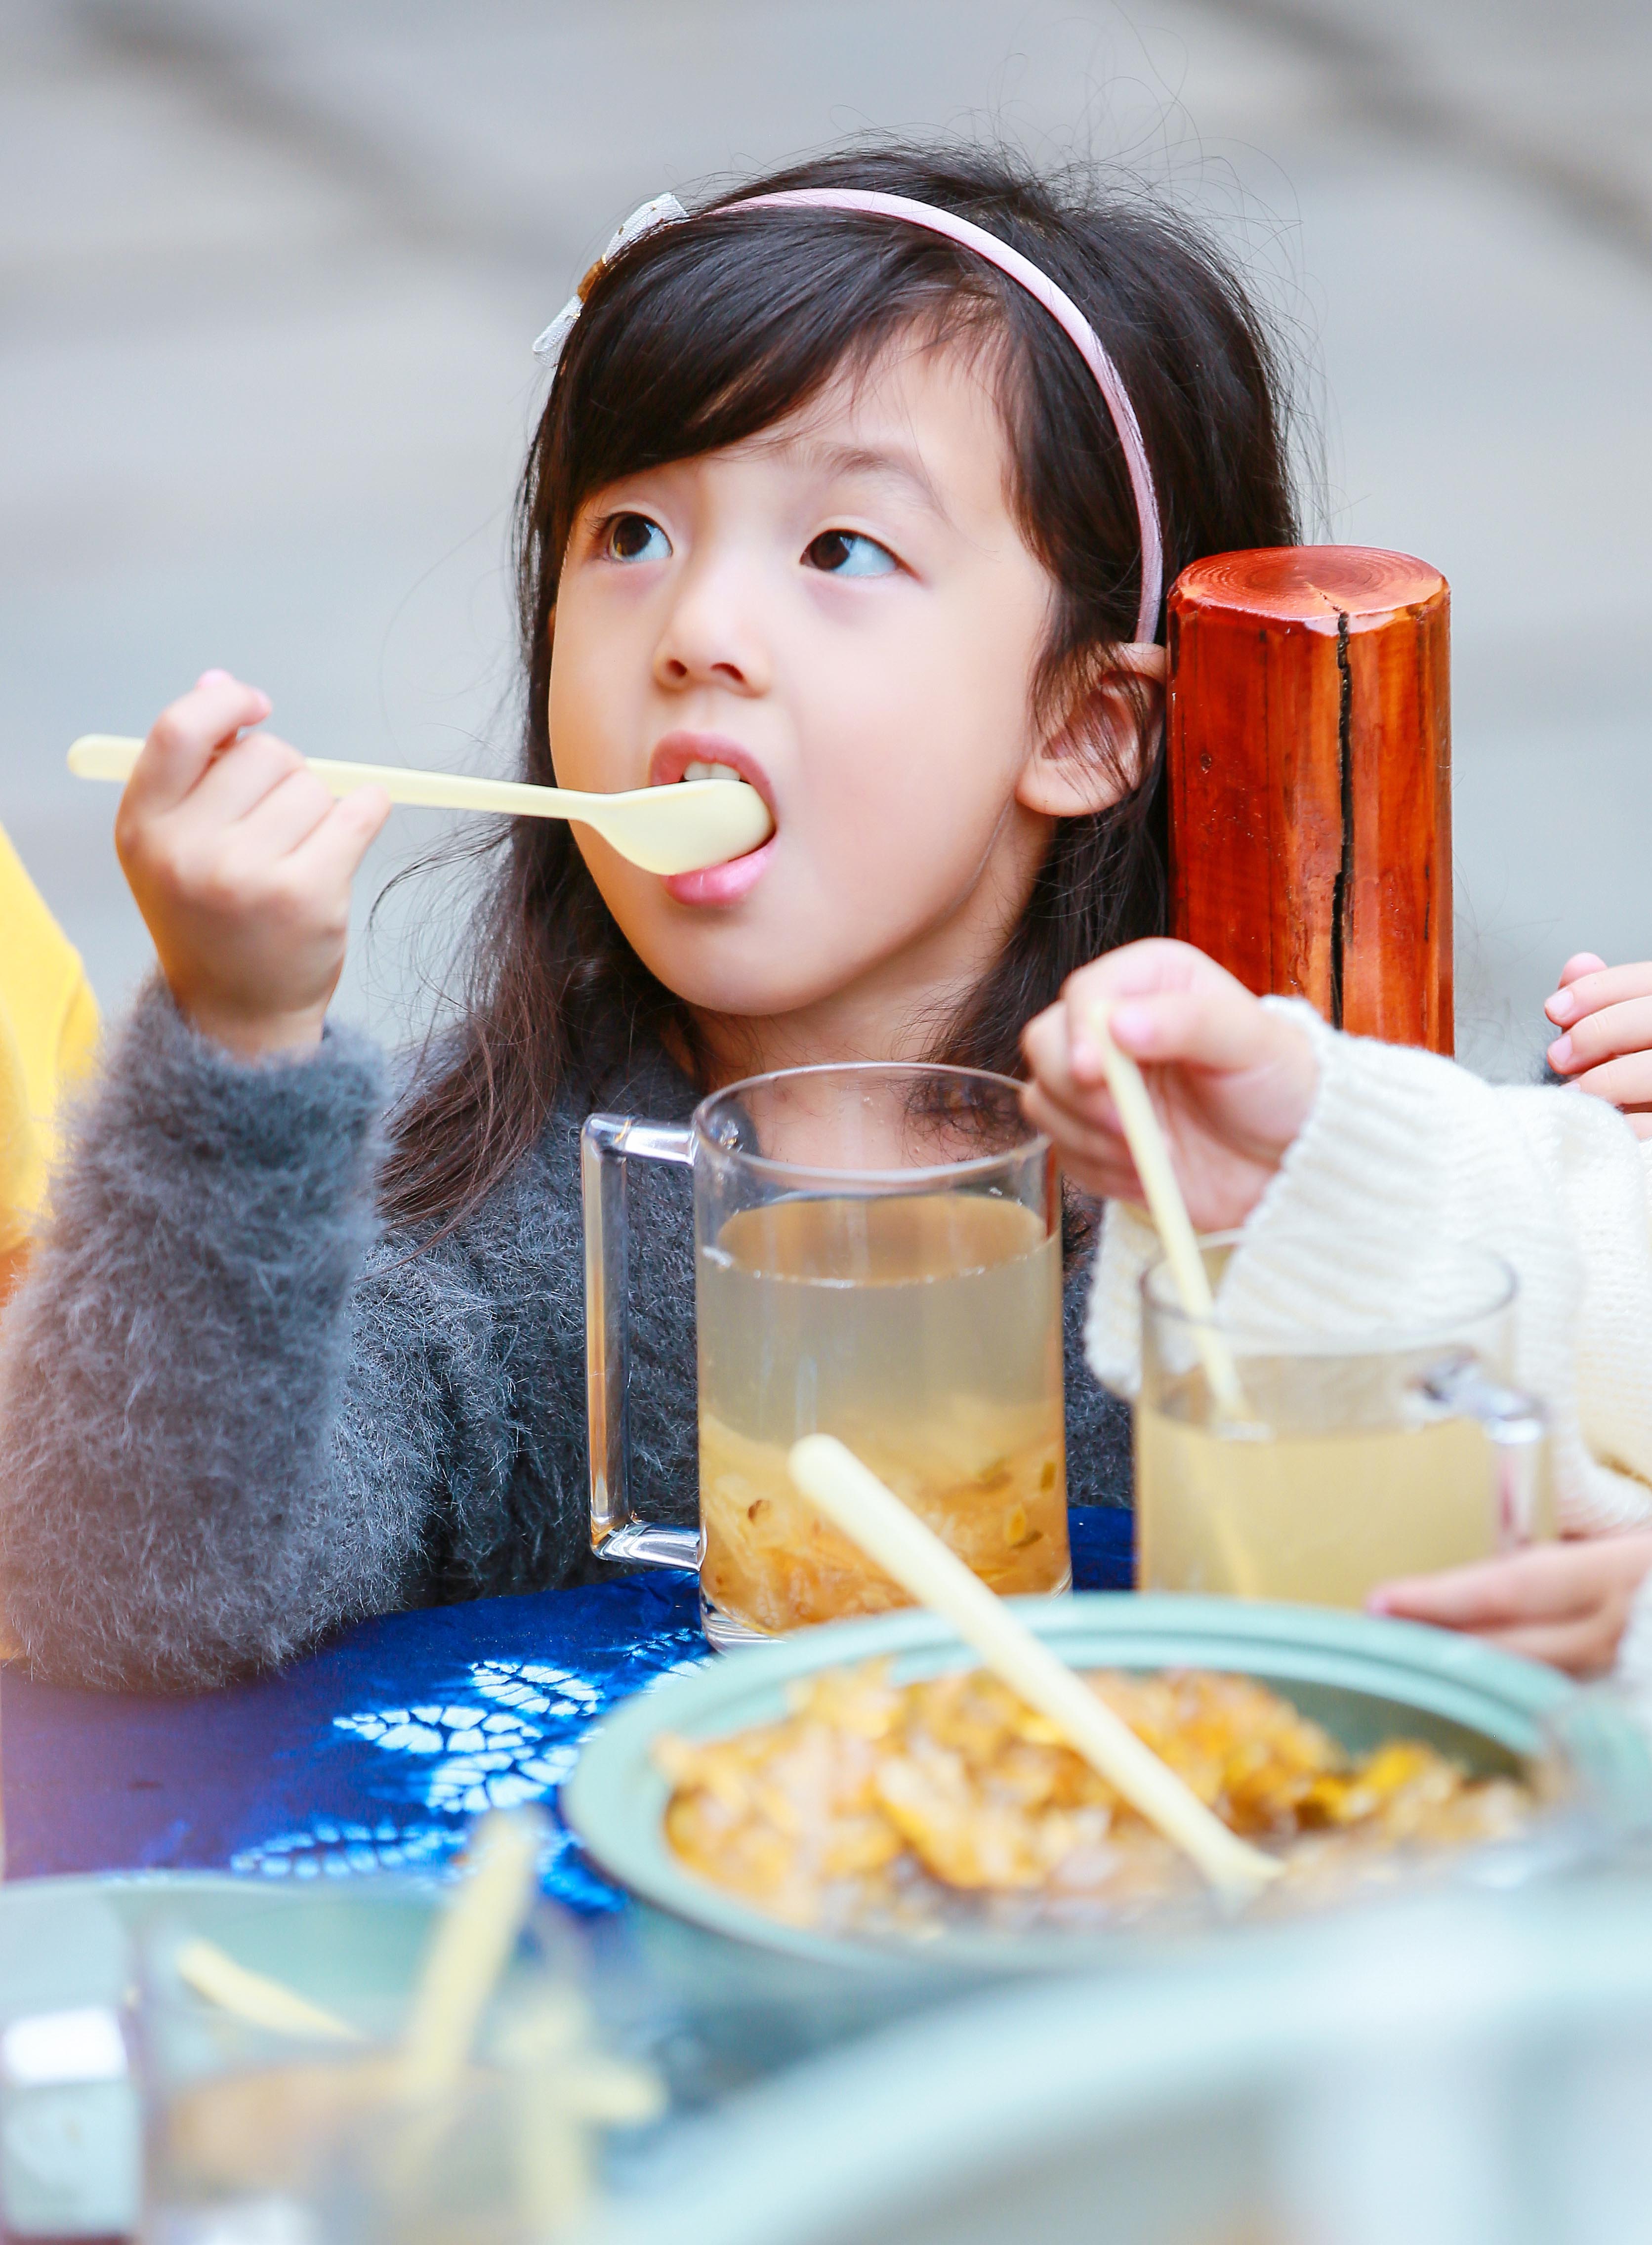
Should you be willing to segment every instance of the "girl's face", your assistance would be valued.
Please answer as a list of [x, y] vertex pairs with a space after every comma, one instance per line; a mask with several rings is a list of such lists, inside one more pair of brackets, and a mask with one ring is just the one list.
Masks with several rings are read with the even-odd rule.
[[701, 873], [660, 879], [633, 866], [584, 827], [578, 843], [620, 927], [650, 970], [694, 1008], [710, 1041], [740, 1068], [832, 1057], [888, 1057], [918, 1051], [997, 954], [1030, 893], [1056, 814], [1098, 808], [1118, 792], [1094, 757], [1034, 728], [1031, 684], [1051, 614], [1052, 582], [1019, 534], [1007, 501], [1009, 465], [999, 408], [985, 370], [956, 348], [894, 348], [860, 383], [840, 382], [808, 410], [728, 450], [627, 476], [589, 499], [575, 520], [559, 587], [550, 697], [550, 731], [559, 784], [613, 791], [729, 770], [758, 787], [774, 813], [775, 834], [752, 855]]

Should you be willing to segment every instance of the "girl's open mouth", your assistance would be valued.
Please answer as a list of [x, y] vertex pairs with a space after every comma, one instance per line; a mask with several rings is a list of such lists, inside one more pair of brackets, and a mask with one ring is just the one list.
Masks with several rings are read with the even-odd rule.
[[662, 877], [662, 885], [675, 901], [694, 905], [728, 905], [740, 901], [751, 892], [768, 868], [777, 841], [778, 824], [772, 786], [767, 772], [749, 751], [725, 736], [685, 730], [672, 732], [657, 743], [649, 762], [649, 784], [671, 785], [685, 780], [743, 781], [755, 789], [767, 804], [776, 831], [756, 848], [719, 865], [681, 874]]

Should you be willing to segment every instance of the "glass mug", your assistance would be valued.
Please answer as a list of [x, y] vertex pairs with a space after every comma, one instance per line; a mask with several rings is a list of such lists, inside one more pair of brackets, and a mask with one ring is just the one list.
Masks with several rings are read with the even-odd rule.
[[[1517, 1278], [1506, 1263], [1483, 1250], [1438, 1250], [1429, 1259], [1438, 1303], [1419, 1329], [1378, 1328], [1366, 1333], [1249, 1333], [1218, 1316], [1216, 1327], [1232, 1356], [1249, 1418], [1222, 1412], [1203, 1369], [1208, 1338], [1181, 1308], [1168, 1265], [1156, 1261], [1143, 1276], [1142, 1382], [1134, 1415], [1138, 1585], [1145, 1589], [1229, 1594], [1357, 1608], [1379, 1581], [1468, 1563], [1554, 1533], [1543, 1407], [1508, 1384]], [[1235, 1233], [1202, 1243], [1213, 1286], [1239, 1238]]]
[[[1070, 1584], [1063, 1420], [1060, 1198], [1050, 1143], [1025, 1120], [1013, 1081], [975, 1069], [872, 1063], [795, 1068], [743, 1081], [706, 1099], [680, 1129], [599, 1114], [583, 1130], [592, 1543], [603, 1558], [699, 1570], [704, 1626], [718, 1647], [908, 1603], [901, 1591], [792, 1487], [785, 1462], [792, 1443], [816, 1430], [841, 1438], [980, 1576], [1000, 1593], [1056, 1591]], [[699, 1385], [700, 1529], [663, 1528], [636, 1515], [627, 1479], [625, 1170], [636, 1159], [683, 1164], [693, 1170]]]

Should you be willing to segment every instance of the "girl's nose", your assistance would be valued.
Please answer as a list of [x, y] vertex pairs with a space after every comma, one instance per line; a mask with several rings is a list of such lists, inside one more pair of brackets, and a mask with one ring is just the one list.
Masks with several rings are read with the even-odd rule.
[[656, 682], [677, 690], [704, 684], [745, 695], [768, 691], [772, 668], [763, 634], [759, 627], [749, 588], [736, 585], [726, 571], [692, 573], [685, 580], [658, 643], [653, 665]]

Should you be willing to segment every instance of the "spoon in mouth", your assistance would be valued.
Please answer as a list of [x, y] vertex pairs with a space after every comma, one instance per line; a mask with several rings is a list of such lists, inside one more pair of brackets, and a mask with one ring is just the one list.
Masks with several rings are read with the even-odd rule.
[[[701, 871], [750, 852], [774, 832], [774, 821], [765, 800], [750, 783], [738, 779], [698, 780], [613, 793], [597, 793], [407, 769], [311, 758], [308, 768], [337, 797], [366, 784], [380, 785], [396, 804], [509, 816], [561, 818], [591, 826], [623, 856], [646, 872], [663, 876]], [[79, 777], [125, 783], [144, 743], [137, 739], [89, 733], [75, 741], [68, 752], [68, 769]]]

